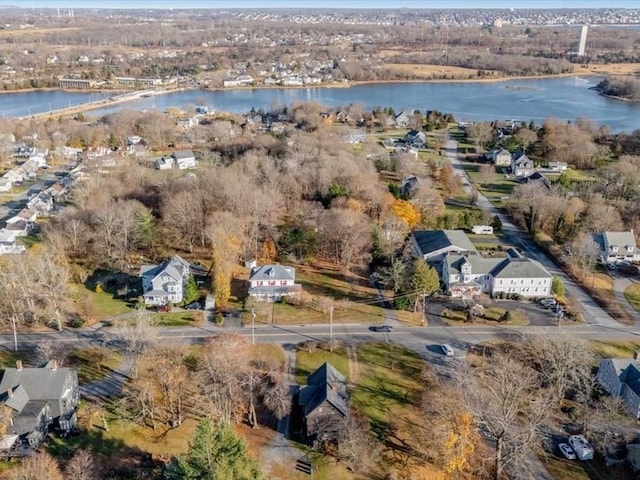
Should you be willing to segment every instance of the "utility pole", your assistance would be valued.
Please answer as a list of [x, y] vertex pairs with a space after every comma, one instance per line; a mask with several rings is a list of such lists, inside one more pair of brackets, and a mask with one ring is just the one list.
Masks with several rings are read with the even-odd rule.
[[330, 319], [330, 351], [333, 352], [333, 305], [331, 305], [330, 308], [329, 312], [330, 316], [329, 321]]
[[255, 319], [256, 317], [255, 310], [253, 307], [251, 312], [252, 318], [252, 345], [255, 345]]

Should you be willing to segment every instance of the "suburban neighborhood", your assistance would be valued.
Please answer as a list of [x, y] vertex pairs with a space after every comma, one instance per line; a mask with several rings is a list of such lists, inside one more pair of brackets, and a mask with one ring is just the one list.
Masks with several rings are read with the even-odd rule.
[[[0, 108], [0, 378], [0, 477], [10, 480], [181, 479], [264, 480], [338, 479], [349, 480], [634, 480], [640, 475], [640, 130], [613, 128], [600, 119], [535, 116], [532, 97], [553, 96], [536, 83], [555, 74], [571, 92], [587, 90], [606, 106], [623, 99], [632, 113], [637, 95], [636, 9], [455, 9], [230, 9], [140, 8], [2, 7], [0, 84], [7, 92]], [[492, 83], [506, 99], [516, 92], [527, 101], [505, 109], [488, 97], [491, 118], [474, 113], [476, 99], [442, 112], [434, 96], [418, 94], [413, 81], [439, 80], [450, 93], [471, 88], [471, 81], [537, 75], [542, 78]], [[46, 112], [28, 103], [31, 93], [52, 95]], [[78, 105], [55, 106], [55, 96], [85, 95]], [[373, 93], [364, 103], [352, 99], [362, 87]], [[387, 94], [393, 80], [403, 95]]]

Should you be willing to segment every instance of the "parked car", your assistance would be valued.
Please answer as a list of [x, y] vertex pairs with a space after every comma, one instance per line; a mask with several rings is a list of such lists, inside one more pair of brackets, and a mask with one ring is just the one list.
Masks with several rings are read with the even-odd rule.
[[186, 306], [185, 305], [185, 309], [190, 310], [201, 310], [202, 308], [202, 304], [196, 301], [191, 303]]
[[575, 460], [576, 456], [574, 452], [571, 448], [567, 443], [560, 443], [559, 445], [559, 449], [562, 454], [566, 459], [571, 460]]
[[569, 437], [569, 444], [572, 449], [575, 453], [576, 457], [580, 460], [593, 460], [594, 450], [583, 435], [573, 435]]
[[441, 348], [443, 352], [446, 356], [452, 356], [454, 355], [454, 351], [452, 347], [450, 345], [446, 344], [442, 344], [441, 347]]
[[370, 327], [371, 330], [377, 332], [391, 332], [393, 329], [393, 327], [389, 325], [375, 325]]
[[156, 307], [157, 312], [163, 312], [168, 313], [166, 312], [171, 312], [171, 306], [169, 305], [160, 305]]

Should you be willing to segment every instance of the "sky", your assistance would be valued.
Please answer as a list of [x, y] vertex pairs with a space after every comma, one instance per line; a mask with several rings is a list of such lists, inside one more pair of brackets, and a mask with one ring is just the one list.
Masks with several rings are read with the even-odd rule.
[[0, 5], [11, 5], [29, 8], [39, 8], [43, 7], [56, 8], [214, 8], [359, 8], [515, 8], [614, 8], [640, 8], [640, 0], [482, 0], [307, 0], [302, 2], [298, 0], [117, 0], [0, 0]]

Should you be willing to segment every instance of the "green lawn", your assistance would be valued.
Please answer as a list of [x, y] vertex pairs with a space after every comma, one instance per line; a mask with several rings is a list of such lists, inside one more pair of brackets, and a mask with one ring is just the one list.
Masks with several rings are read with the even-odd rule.
[[295, 367], [296, 382], [301, 385], [307, 384], [307, 376], [326, 361], [332, 365], [349, 380], [349, 369], [345, 346], [339, 346], [332, 352], [318, 348], [312, 352], [302, 350], [298, 350], [296, 356], [296, 369]]
[[69, 366], [77, 369], [78, 379], [80, 384], [94, 382], [100, 380], [106, 376], [122, 362], [122, 354], [113, 350], [101, 347], [90, 347], [88, 348], [75, 349], [69, 356], [66, 363]]
[[82, 293], [88, 296], [95, 310], [96, 317], [98, 320], [102, 320], [120, 315], [122, 314], [131, 312], [131, 309], [125, 301], [113, 298], [112, 294], [105, 292], [98, 293], [82, 287]]
[[589, 344], [594, 352], [603, 358], [632, 358], [635, 351], [640, 350], [640, 341], [608, 341], [590, 340]]
[[597, 177], [586, 171], [568, 168], [563, 174], [570, 180], [575, 181], [592, 181], [597, 179]]
[[501, 169], [495, 172], [486, 178], [484, 183], [480, 181], [483, 180], [480, 171], [481, 164], [469, 162], [462, 162], [463, 167], [472, 181], [481, 193], [492, 203], [497, 206], [502, 206], [502, 197], [507, 197], [512, 194], [513, 190], [518, 184], [516, 180], [507, 179]]
[[629, 303], [636, 311], [640, 311], [640, 284], [636, 283], [630, 285], [625, 289], [624, 294], [625, 297]]
[[[476, 319], [472, 324], [488, 324], [524, 326], [529, 324], [529, 320], [525, 314], [514, 310], [510, 310], [511, 316], [511, 320], [502, 322], [499, 320], [508, 309], [496, 306], [492, 306], [484, 309], [484, 317]], [[470, 325], [467, 321], [467, 311], [459, 310], [447, 309], [447, 316], [443, 320], [447, 325], [452, 326]]]
[[186, 311], [182, 312], [158, 313], [151, 314], [151, 318], [155, 326], [161, 327], [172, 326], [187, 326], [196, 324], [201, 318], [198, 312], [190, 311]]

